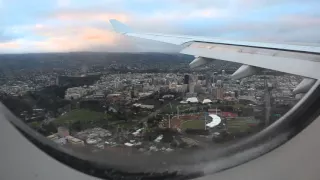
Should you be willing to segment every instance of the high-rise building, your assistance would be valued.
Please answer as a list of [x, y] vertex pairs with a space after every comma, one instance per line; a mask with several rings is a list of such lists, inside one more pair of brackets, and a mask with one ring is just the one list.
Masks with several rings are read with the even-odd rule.
[[179, 92], [183, 93], [187, 92], [188, 86], [189, 85], [184, 84], [182, 85], [177, 85], [176, 87], [176, 91]]
[[189, 84], [189, 81], [190, 77], [187, 73], [184, 77], [184, 84]]
[[234, 90], [235, 96], [235, 98], [238, 98], [239, 96], [239, 91], [237, 89], [235, 92]]
[[182, 92], [184, 93], [188, 91], [188, 86], [189, 85], [185, 84], [183, 85], [182, 86]]
[[217, 80], [216, 85], [218, 87], [223, 87], [223, 83], [222, 80]]
[[211, 80], [210, 75], [208, 72], [205, 77], [205, 84], [208, 89], [211, 87], [212, 83], [212, 78]]
[[213, 86], [211, 90], [212, 96], [213, 99], [217, 99], [217, 87]]
[[189, 85], [189, 93], [194, 93], [195, 85], [195, 83], [194, 82], [190, 82]]
[[[187, 82], [188, 86], [188, 92], [190, 93], [194, 93], [194, 88], [195, 84], [194, 77], [192, 75], [186, 75], [185, 78], [185, 81], [188, 80], [188, 84]], [[186, 77], [187, 76], [187, 79]]]
[[212, 83], [216, 83], [217, 79], [217, 74], [219, 73], [215, 72], [212, 74]]
[[223, 84], [222, 80], [217, 80], [216, 87], [217, 88], [216, 91], [216, 98], [219, 99], [223, 99], [224, 95], [224, 91]]
[[114, 88], [117, 89], [118, 89], [118, 84], [120, 83], [116, 80], [114, 83]]
[[203, 93], [203, 90], [201, 85], [200, 84], [196, 84], [194, 87], [194, 92], [199, 93]]
[[218, 87], [216, 90], [216, 98], [219, 99], [223, 99], [224, 97], [224, 89], [222, 87]]

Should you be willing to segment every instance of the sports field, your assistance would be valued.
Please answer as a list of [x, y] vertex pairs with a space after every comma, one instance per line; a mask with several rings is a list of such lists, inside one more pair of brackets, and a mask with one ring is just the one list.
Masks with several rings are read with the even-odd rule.
[[203, 120], [188, 120], [183, 122], [182, 122], [180, 126], [181, 130], [192, 129], [204, 129], [205, 127], [205, 121]]

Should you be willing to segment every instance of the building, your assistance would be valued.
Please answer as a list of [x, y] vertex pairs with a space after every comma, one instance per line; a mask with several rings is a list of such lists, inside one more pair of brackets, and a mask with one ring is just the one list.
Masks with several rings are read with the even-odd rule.
[[182, 84], [184, 85], [177, 85], [176, 90], [176, 92], [180, 92], [183, 93], [187, 92], [188, 86], [187, 84]]
[[196, 84], [194, 87], [194, 92], [198, 93], [202, 93], [202, 88], [201, 90], [202, 86], [200, 84]]
[[222, 80], [217, 80], [216, 87], [216, 99], [223, 99], [224, 97], [224, 91], [223, 84]]
[[152, 93], [154, 92], [147, 92], [143, 93], [138, 93], [138, 97], [141, 98], [146, 98], [154, 94]]
[[248, 96], [254, 96], [255, 95], [255, 91], [257, 91], [253, 88], [249, 88], [248, 91]]
[[165, 86], [161, 86], [159, 89], [160, 92], [168, 92], [169, 90], [169, 86], [163, 85]]
[[200, 81], [205, 80], [205, 76], [201, 75], [199, 75], [198, 78], [198, 80], [202, 80]]
[[212, 86], [212, 78], [211, 80], [210, 75], [208, 72], [205, 77], [205, 84], [208, 89]]
[[174, 97], [174, 95], [170, 94], [166, 94], [168, 95], [163, 95], [163, 97], [161, 98], [166, 99], [173, 99]]
[[206, 127], [211, 128], [213, 128], [217, 126], [221, 123], [221, 119], [218, 115], [212, 114], [210, 114], [208, 115], [212, 118], [211, 122], [207, 123], [206, 126]]
[[67, 142], [73, 145], [79, 145], [84, 146], [84, 141], [81, 140], [72, 136], [66, 136], [66, 138]]
[[107, 101], [111, 103], [119, 102], [120, 101], [122, 97], [121, 94], [108, 94], [106, 98]]
[[254, 96], [239, 96], [238, 99], [239, 99], [239, 103], [244, 104], [257, 104], [257, 102]]
[[143, 92], [143, 84], [135, 84], [134, 86], [134, 90], [138, 91], [139, 92]]
[[216, 82], [216, 86], [219, 87], [223, 87], [223, 83], [222, 80], [217, 80]]
[[65, 99], [71, 100], [72, 99], [78, 99], [84, 96], [84, 95], [88, 94], [89, 90], [87, 88], [81, 87], [72, 87], [74, 88], [69, 88], [66, 90]]
[[194, 93], [195, 87], [195, 83], [194, 82], [190, 82], [189, 85], [189, 93]]
[[60, 138], [52, 141], [54, 141], [54, 142], [60, 145], [65, 145], [67, 142], [65, 138]]
[[222, 76], [225, 76], [226, 75], [225, 70], [222, 70]]
[[209, 104], [213, 102], [209, 99], [204, 99], [202, 103], [205, 104]]
[[59, 137], [65, 137], [70, 135], [69, 130], [68, 128], [64, 127], [58, 127], [57, 130], [58, 132], [57, 133]]
[[189, 84], [189, 80], [190, 78], [188, 74], [187, 73], [184, 77], [184, 84]]
[[222, 87], [218, 87], [216, 90], [216, 99], [223, 99], [224, 97], [224, 89]]
[[190, 93], [186, 93], [186, 97], [188, 98], [193, 97], [197, 97], [197, 93], [192, 93], [188, 92]]
[[98, 91], [94, 93], [93, 96], [94, 99], [104, 99], [105, 97], [104, 93], [100, 91]]
[[219, 115], [221, 112], [221, 110], [219, 109], [208, 109], [208, 113], [211, 114], [215, 114]]
[[153, 105], [148, 105], [136, 103], [132, 105], [135, 107], [139, 107], [139, 108], [151, 110], [155, 108], [155, 106]]
[[54, 141], [59, 139], [59, 136], [57, 134], [53, 134], [46, 137], [49, 138], [47, 139]]
[[211, 96], [212, 94], [212, 99], [217, 99], [217, 87], [213, 86], [210, 90]]
[[54, 134], [47, 136], [48, 139], [60, 145], [65, 145], [66, 143], [66, 139], [65, 138], [58, 135], [58, 133], [57, 133], [55, 134]]
[[199, 102], [197, 97], [191, 97], [190, 99], [189, 97], [186, 101], [189, 103], [198, 103]]
[[212, 75], [212, 83], [216, 83], [217, 82], [217, 78], [216, 78], [218, 73], [216, 72], [215, 71]]
[[235, 113], [229, 112], [222, 112], [221, 111], [220, 116], [228, 118], [235, 118], [239, 116]]

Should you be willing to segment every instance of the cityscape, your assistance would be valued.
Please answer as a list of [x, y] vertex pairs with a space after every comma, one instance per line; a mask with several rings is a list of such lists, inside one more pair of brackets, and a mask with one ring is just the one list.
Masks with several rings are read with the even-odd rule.
[[0, 60], [3, 64], [0, 68], [0, 100], [5, 105], [18, 117], [35, 130], [62, 147], [93, 153], [101, 153], [116, 152], [122, 154], [153, 154], [192, 151], [199, 149], [219, 147], [242, 139], [258, 132], [277, 120], [295, 105], [301, 97], [295, 96], [291, 91], [301, 82], [302, 77], [273, 71], [265, 70], [259, 74], [238, 80], [233, 80], [230, 76], [241, 64], [219, 61], [214, 61], [205, 67], [190, 69], [188, 65], [192, 60], [190, 56], [175, 54], [149, 53], [83, 53], [10, 55], [1, 55]]

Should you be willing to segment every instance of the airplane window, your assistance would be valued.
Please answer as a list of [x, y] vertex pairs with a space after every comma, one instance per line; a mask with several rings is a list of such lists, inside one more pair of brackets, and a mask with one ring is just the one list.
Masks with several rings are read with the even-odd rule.
[[[189, 174], [188, 178], [222, 170], [248, 160], [224, 162], [219, 158], [239, 153], [248, 153], [256, 157], [271, 150], [294, 135], [283, 123], [302, 127], [306, 124], [290, 123], [289, 118], [298, 117], [295, 113], [314, 109], [296, 110], [315, 89], [317, 73], [301, 70], [305, 68], [315, 68], [319, 65], [313, 60], [318, 58], [318, 46], [288, 45], [284, 42], [296, 38], [295, 33], [268, 32], [258, 28], [243, 28], [240, 23], [255, 24], [263, 19], [238, 19], [235, 24], [229, 16], [239, 11], [233, 7], [242, 7], [240, 1], [229, 7], [206, 1], [199, 1], [198, 5], [192, 2], [170, 1], [171, 7], [155, 1], [124, 1], [112, 1], [114, 9], [102, 2], [74, 3], [70, 1], [59, 1], [53, 6], [39, 1], [42, 6], [37, 10], [23, 12], [30, 20], [19, 20], [16, 26], [4, 24], [11, 34], [6, 33], [0, 34], [0, 100], [13, 114], [37, 133], [43, 135], [43, 143], [48, 143], [50, 147], [75, 157], [105, 164], [109, 167], [123, 171], [166, 173], [162, 176], [178, 176], [176, 172]], [[281, 44], [259, 43], [255, 38], [262, 42], [266, 36], [281, 36], [287, 34]], [[4, 1], [3, 6], [9, 15], [14, 5], [21, 7], [30, 5]], [[255, 148], [261, 142], [247, 143], [255, 138], [266, 139], [267, 146], [263, 146], [263, 150]], [[252, 2], [252, 9], [248, 8], [248, 16], [259, 15], [253, 9], [261, 7], [260, 3]], [[140, 29], [155, 33], [180, 34], [185, 36], [166, 36], [159, 34], [144, 34], [134, 29]], [[44, 18], [33, 17], [39, 11], [48, 13]], [[23, 133], [37, 145], [38, 140], [32, 135]], [[260, 14], [275, 14], [271, 7]], [[215, 167], [208, 168], [206, 162], [217, 162]], [[204, 31], [210, 36], [219, 38], [207, 39], [203, 36]], [[277, 128], [273, 136], [268, 131], [272, 128]], [[176, 12], [174, 6], [183, 9]], [[242, 149], [241, 143], [249, 146]], [[193, 12], [186, 16], [184, 11]], [[72, 167], [78, 163], [70, 163]], [[132, 25], [129, 29], [125, 24]], [[291, 19], [283, 21], [290, 23]], [[129, 9], [131, 5], [135, 10]]]

